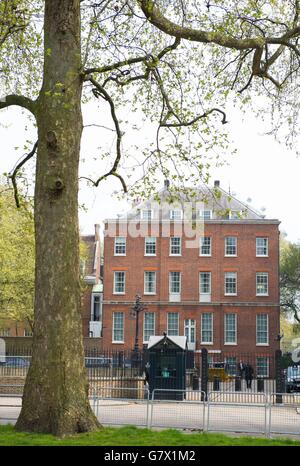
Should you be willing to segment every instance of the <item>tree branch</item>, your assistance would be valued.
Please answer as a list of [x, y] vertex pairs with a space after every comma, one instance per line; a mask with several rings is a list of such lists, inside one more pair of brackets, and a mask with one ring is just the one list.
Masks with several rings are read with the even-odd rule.
[[[239, 49], [239, 50], [252, 48], [251, 49], [263, 47], [267, 40], [262, 37], [256, 37], [244, 39], [239, 39], [217, 32], [211, 32], [180, 26], [166, 18], [155, 5], [154, 0], [137, 0], [140, 6], [147, 19], [155, 26], [162, 31], [171, 36], [192, 41], [204, 43], [212, 43], [229, 48]], [[300, 33], [300, 29], [298, 32], [295, 27], [293, 33]]]
[[94, 86], [93, 92], [96, 98], [101, 97], [109, 103], [111, 111], [111, 115], [114, 123], [117, 135], [116, 149], [117, 155], [115, 160], [113, 166], [110, 171], [101, 176], [95, 181], [88, 178], [82, 177], [83, 179], [87, 179], [94, 184], [93, 185], [97, 187], [101, 181], [105, 179], [110, 176], [114, 176], [118, 178], [121, 182], [123, 189], [126, 194], [127, 190], [127, 187], [125, 182], [121, 175], [117, 173], [118, 166], [121, 159], [121, 142], [122, 134], [118, 120], [115, 111], [115, 106], [113, 101], [111, 97], [105, 89], [96, 81], [92, 78], [89, 78], [90, 81]]
[[0, 109], [6, 108], [10, 106], [18, 106], [24, 108], [28, 110], [34, 115], [35, 115], [35, 110], [36, 102], [32, 100], [31, 99], [21, 95], [16, 95], [12, 94], [14, 95], [9, 95], [2, 98], [0, 96]]
[[9, 178], [11, 181], [13, 186], [15, 202], [17, 208], [20, 208], [20, 203], [18, 191], [17, 182], [16, 178], [19, 170], [25, 163], [35, 155], [37, 148], [38, 144], [37, 140], [30, 153], [26, 155], [26, 157], [20, 162], [17, 165], [14, 169], [12, 173], [13, 174], [9, 174]]

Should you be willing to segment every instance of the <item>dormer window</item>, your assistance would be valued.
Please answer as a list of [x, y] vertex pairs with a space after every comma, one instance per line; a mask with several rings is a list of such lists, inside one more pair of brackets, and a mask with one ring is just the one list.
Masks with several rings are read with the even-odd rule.
[[170, 211], [170, 220], [182, 220], [183, 213], [182, 210], [178, 209], [173, 209], [171, 210]]
[[212, 218], [212, 210], [206, 209], [199, 211], [199, 215], [200, 219], [207, 220], [213, 219]]
[[153, 216], [153, 211], [150, 209], [145, 209], [147, 210], [142, 210], [140, 216], [141, 214], [141, 220], [145, 220], [148, 221], [152, 220]]

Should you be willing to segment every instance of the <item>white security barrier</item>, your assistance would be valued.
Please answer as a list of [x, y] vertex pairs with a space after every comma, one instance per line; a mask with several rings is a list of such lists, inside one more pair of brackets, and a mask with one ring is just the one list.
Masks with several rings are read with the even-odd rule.
[[151, 404], [151, 408], [150, 423], [149, 427], [167, 427], [184, 429], [205, 430], [205, 419], [206, 409], [205, 394], [203, 391], [195, 390], [157, 389], [152, 391]]
[[267, 434], [267, 417], [268, 403], [267, 396], [263, 393], [239, 392], [209, 392], [207, 403], [207, 431], [232, 432], [243, 432], [261, 434]]
[[103, 388], [94, 388], [91, 392], [91, 396], [90, 400], [95, 414], [102, 424], [111, 425], [132, 425], [148, 427], [149, 425], [149, 391], [146, 387], [143, 391], [137, 388], [124, 388], [107, 387]]
[[273, 393], [270, 398], [269, 413], [269, 436], [272, 434], [283, 434], [300, 435], [300, 393], [288, 394], [279, 394]]

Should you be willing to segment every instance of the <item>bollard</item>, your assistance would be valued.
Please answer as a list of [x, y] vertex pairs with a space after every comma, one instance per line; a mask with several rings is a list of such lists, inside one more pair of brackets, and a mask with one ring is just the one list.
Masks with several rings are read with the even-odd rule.
[[241, 379], [240, 377], [236, 377], [235, 380], [235, 391], [241, 391]]
[[216, 391], [220, 391], [220, 379], [218, 378], [214, 378], [213, 383], [213, 390]]

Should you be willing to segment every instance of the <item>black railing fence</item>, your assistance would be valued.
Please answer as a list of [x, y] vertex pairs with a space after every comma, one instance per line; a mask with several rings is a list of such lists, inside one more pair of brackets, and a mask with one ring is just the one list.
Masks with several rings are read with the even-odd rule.
[[[205, 349], [201, 351], [186, 351], [186, 387], [195, 390], [200, 389], [206, 392], [212, 390], [219, 391], [243, 391], [248, 390], [275, 393], [281, 393], [285, 391], [286, 372], [284, 368], [284, 358], [280, 352], [269, 354], [262, 352], [252, 353], [230, 352], [213, 352]], [[149, 360], [149, 354], [147, 349], [139, 350], [127, 350], [119, 351], [110, 349], [104, 350], [93, 348], [85, 348], [85, 364], [90, 384], [95, 385], [114, 385], [130, 387], [131, 382], [139, 380], [143, 382], [146, 376], [146, 367]], [[0, 386], [10, 383], [19, 385], [24, 382], [31, 360], [31, 347], [26, 347], [17, 346], [8, 348], [5, 355], [0, 355]]]

